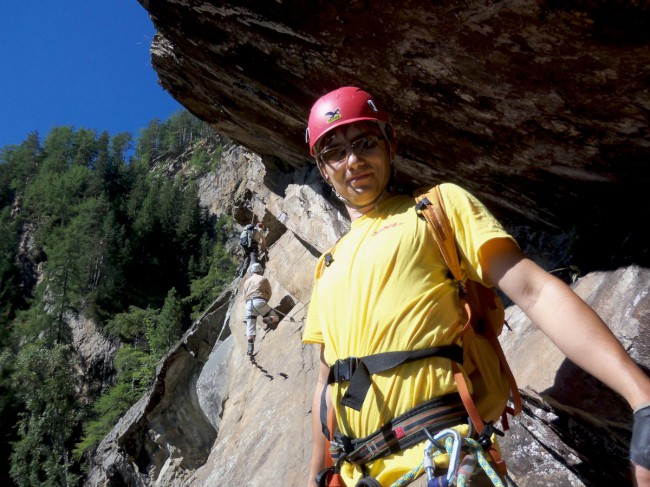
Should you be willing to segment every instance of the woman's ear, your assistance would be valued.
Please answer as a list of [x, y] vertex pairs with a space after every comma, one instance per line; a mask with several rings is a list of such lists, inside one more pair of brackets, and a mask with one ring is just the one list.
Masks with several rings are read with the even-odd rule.
[[316, 164], [321, 175], [327, 184], [332, 184], [329, 178], [329, 176], [325, 170], [321, 162], [317, 159]]

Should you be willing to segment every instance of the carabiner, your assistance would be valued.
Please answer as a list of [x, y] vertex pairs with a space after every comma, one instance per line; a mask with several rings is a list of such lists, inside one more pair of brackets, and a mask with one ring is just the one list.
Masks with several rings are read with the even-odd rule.
[[[434, 447], [442, 450], [441, 446], [445, 444], [440, 441], [448, 437], [452, 437], [452, 446], [449, 455], [449, 465], [446, 477], [447, 483], [449, 486], [454, 479], [459, 463], [462, 444], [462, 439], [460, 433], [453, 429], [445, 429], [440, 431], [431, 438], [428, 440], [425, 445], [423, 464], [428, 480], [435, 479], [435, 465], [431, 453]], [[447, 451], [445, 446], [444, 451]]]

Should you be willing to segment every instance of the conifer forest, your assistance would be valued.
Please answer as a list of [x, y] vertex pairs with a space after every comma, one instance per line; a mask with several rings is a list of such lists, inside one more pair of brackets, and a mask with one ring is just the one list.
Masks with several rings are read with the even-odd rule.
[[[151, 385], [158, 361], [234, 277], [236, 264], [224, 245], [233, 231], [233, 222], [226, 218], [214, 219], [199, 203], [195, 179], [210, 171], [218, 171], [222, 148], [230, 143], [188, 112], [181, 110], [165, 121], [154, 120], [136, 136], [125, 132], [114, 135], [89, 129], [60, 126], [42, 137], [33, 132], [19, 145], [0, 147], [0, 452], [4, 468], [0, 469], [3, 485], [32, 486], [76, 486], [82, 483], [88, 457], [102, 438]], [[117, 351], [111, 366], [91, 374], [84, 374], [72, 342], [69, 320], [81, 316], [92, 321]], [[161, 163], [189, 153], [189, 173], [169, 178]]]

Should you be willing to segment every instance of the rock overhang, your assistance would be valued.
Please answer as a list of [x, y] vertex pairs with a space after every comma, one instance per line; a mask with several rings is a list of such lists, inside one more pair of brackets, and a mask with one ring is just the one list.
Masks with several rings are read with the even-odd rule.
[[441, 2], [426, 5], [406, 0], [392, 2], [334, 1], [328, 2], [142, 1], [158, 31], [152, 47], [152, 61], [163, 87], [192, 113], [211, 124], [216, 130], [260, 155], [267, 166], [280, 173], [303, 169], [311, 163], [303, 134], [310, 106], [322, 94], [341, 85], [359, 85], [372, 92], [390, 114], [399, 137], [396, 163], [401, 181], [417, 185], [453, 180], [471, 190], [507, 223], [537, 227], [562, 235], [573, 235], [592, 262], [643, 263], [650, 257], [636, 221], [650, 216], [643, 192], [650, 181], [649, 78], [650, 54], [650, 8], [644, 2], [596, 1], [555, 2], [551, 1]]

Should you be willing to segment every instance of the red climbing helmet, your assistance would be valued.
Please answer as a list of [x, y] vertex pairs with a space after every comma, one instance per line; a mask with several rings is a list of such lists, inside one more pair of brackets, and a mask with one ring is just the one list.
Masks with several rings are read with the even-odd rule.
[[310, 149], [310, 154], [314, 156], [314, 148], [319, 139], [327, 133], [339, 126], [365, 120], [381, 122], [391, 125], [387, 115], [374, 101], [371, 95], [362, 89], [355, 87], [342, 87], [324, 95], [316, 101], [311, 110], [305, 137]]

